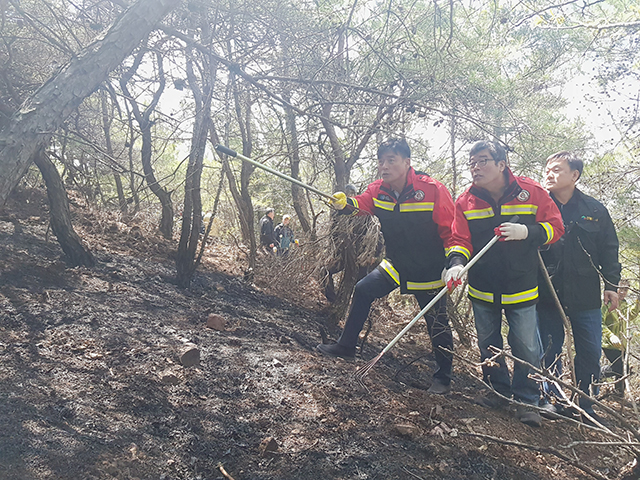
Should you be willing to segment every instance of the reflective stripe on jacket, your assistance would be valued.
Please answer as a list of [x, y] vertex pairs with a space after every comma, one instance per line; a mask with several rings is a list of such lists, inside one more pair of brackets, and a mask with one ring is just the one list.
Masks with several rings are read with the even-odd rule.
[[539, 246], [556, 242], [564, 233], [560, 212], [545, 190], [537, 182], [525, 177], [515, 177], [507, 168], [508, 186], [503, 196], [497, 204], [486, 191], [473, 186], [466, 190], [456, 201], [453, 229], [454, 244], [447, 252], [449, 264], [465, 263], [494, 236], [494, 229], [502, 223], [512, 221], [513, 215], [518, 215], [517, 223], [528, 225], [528, 235], [525, 240], [497, 242], [469, 271], [469, 296], [472, 300], [492, 304], [503, 308], [527, 306], [538, 302], [538, 257], [537, 250]]
[[445, 262], [445, 250], [452, 246], [451, 224], [453, 219], [454, 205], [450, 193], [444, 185], [421, 172], [415, 172], [411, 167], [407, 176], [407, 184], [397, 199], [387, 183], [379, 180], [369, 185], [363, 194], [348, 199], [348, 203], [358, 207], [361, 214], [377, 215], [380, 222], [386, 249], [386, 259], [377, 267], [383, 272], [397, 285], [401, 287], [402, 293], [441, 288], [445, 285], [440, 278]]

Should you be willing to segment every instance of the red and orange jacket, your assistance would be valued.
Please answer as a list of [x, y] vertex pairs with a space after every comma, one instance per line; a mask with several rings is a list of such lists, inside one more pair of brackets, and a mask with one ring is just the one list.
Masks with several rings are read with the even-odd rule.
[[525, 240], [497, 242], [469, 271], [469, 295], [473, 301], [480, 301], [503, 308], [528, 306], [538, 302], [538, 246], [556, 242], [564, 233], [564, 229], [561, 214], [547, 192], [536, 182], [526, 177], [516, 177], [507, 168], [508, 186], [502, 198], [496, 203], [486, 190], [471, 186], [456, 201], [453, 228], [454, 245], [446, 251], [449, 265], [465, 263], [494, 236], [494, 228], [518, 215], [517, 222], [528, 226], [528, 235]]
[[381, 263], [378, 268], [387, 274], [394, 283], [400, 286], [402, 293], [411, 293], [422, 290], [430, 290], [444, 287], [441, 276], [445, 263], [445, 250], [453, 245], [451, 226], [453, 220], [454, 208], [452, 197], [444, 185], [424, 173], [416, 172], [411, 167], [408, 173], [406, 186], [397, 199], [391, 187], [381, 180], [371, 183], [363, 194], [347, 199], [348, 203], [355, 206], [360, 210], [359, 214], [368, 214], [378, 216], [385, 241], [386, 257]]

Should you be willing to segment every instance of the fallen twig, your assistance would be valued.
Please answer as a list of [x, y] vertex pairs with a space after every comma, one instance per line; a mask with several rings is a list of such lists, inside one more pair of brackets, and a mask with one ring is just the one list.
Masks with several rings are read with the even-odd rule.
[[403, 470], [411, 475], [416, 478], [420, 480], [424, 480], [423, 478], [413, 473], [403, 466], [402, 468]]
[[459, 432], [459, 435], [463, 435], [486, 439], [494, 442], [523, 448], [539, 452], [548, 453], [557, 457], [595, 478], [603, 480], [607, 480], [607, 477], [603, 475], [591, 468], [586, 466], [578, 460], [576, 460], [568, 456], [552, 447], [548, 447], [526, 444], [521, 442], [504, 439], [487, 435], [470, 432]]
[[226, 471], [223, 466], [221, 462], [220, 464], [219, 462], [218, 467], [221, 472], [223, 476], [229, 480], [234, 480], [232, 476], [227, 472]]
[[631, 433], [636, 439], [640, 440], [640, 433], [633, 424], [613, 409], [591, 396], [583, 392], [579, 389], [559, 379], [548, 372], [541, 369], [502, 350], [492, 347], [488, 347], [495, 352], [502, 352], [505, 357], [510, 359], [515, 362], [525, 365], [534, 372], [546, 378], [550, 381], [556, 382], [561, 386], [582, 397], [588, 399], [594, 404], [598, 406], [612, 416]]

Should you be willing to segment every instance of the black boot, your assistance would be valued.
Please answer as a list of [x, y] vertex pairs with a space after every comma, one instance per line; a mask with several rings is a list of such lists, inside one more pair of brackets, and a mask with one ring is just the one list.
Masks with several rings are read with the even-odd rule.
[[319, 344], [315, 349], [325, 355], [344, 358], [345, 359], [351, 359], [355, 358], [355, 347], [351, 348], [343, 346], [337, 343], [332, 344]]

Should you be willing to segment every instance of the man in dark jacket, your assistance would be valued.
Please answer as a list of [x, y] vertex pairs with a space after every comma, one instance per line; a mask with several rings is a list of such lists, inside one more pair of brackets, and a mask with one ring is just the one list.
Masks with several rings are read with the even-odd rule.
[[278, 244], [277, 240], [275, 236], [274, 229], [273, 220], [275, 216], [274, 208], [268, 208], [265, 214], [260, 221], [260, 241], [261, 245], [264, 249], [270, 253], [273, 253], [273, 249]]
[[[541, 254], [561, 303], [570, 320], [575, 344], [576, 355], [574, 360], [577, 380], [582, 391], [595, 394], [597, 389], [591, 392], [591, 383], [599, 380], [602, 333], [600, 277], [604, 282], [604, 301], [610, 311], [618, 307], [617, 285], [620, 279], [621, 266], [618, 260], [618, 241], [614, 226], [607, 210], [601, 203], [575, 188], [583, 169], [583, 161], [565, 150], [552, 155], [547, 159], [545, 186], [561, 212], [566, 233], [563, 238]], [[556, 373], [560, 374], [562, 362], [555, 359], [561, 354], [564, 338], [563, 323], [549, 291], [543, 288], [538, 309], [540, 332], [545, 353], [544, 365], [557, 367]], [[588, 414], [593, 415], [593, 408], [589, 401], [581, 398], [580, 405]]]
[[[410, 149], [405, 139], [390, 139], [380, 145], [377, 152], [379, 172], [382, 178], [369, 185], [364, 193], [348, 199], [344, 193], [335, 194], [342, 199], [331, 203], [344, 213], [354, 213], [354, 209], [344, 209], [347, 204], [357, 207], [359, 214], [376, 215], [379, 219], [386, 246], [386, 257], [379, 266], [356, 284], [350, 311], [342, 334], [337, 344], [321, 344], [316, 348], [323, 354], [348, 358], [354, 357], [359, 334], [366, 320], [373, 300], [384, 296], [399, 287], [402, 293], [413, 293], [422, 309], [444, 285], [441, 276], [445, 260], [445, 249], [451, 245], [451, 224], [453, 217], [453, 199], [444, 185], [424, 173], [416, 172], [411, 166]], [[428, 393], [447, 394], [450, 390], [452, 359], [453, 339], [446, 312], [446, 298], [443, 297], [425, 316], [438, 368]]]
[[[481, 359], [485, 360], [495, 355], [488, 347], [504, 348], [501, 330], [503, 310], [509, 325], [508, 340], [514, 356], [535, 366], [540, 366], [541, 352], [535, 305], [538, 301], [538, 246], [555, 243], [564, 234], [560, 213], [543, 187], [527, 177], [515, 177], [508, 166], [505, 149], [495, 142], [479, 141], [470, 150], [469, 166], [474, 184], [456, 200], [453, 228], [454, 246], [447, 252], [450, 266], [445, 275], [445, 281], [457, 281], [464, 264], [497, 234], [501, 236], [501, 242], [493, 246], [469, 271], [469, 296], [472, 301]], [[529, 377], [530, 368], [515, 362], [512, 381], [503, 357], [492, 364], [482, 366], [484, 381], [507, 399], [512, 396], [521, 403], [537, 406], [539, 398], [538, 384]], [[534, 407], [518, 405], [517, 418], [530, 426], [541, 426], [541, 417]], [[497, 408], [504, 406], [507, 402], [499, 396], [491, 395], [476, 397], [476, 402], [486, 407]], [[510, 220], [518, 215], [517, 223]]]

